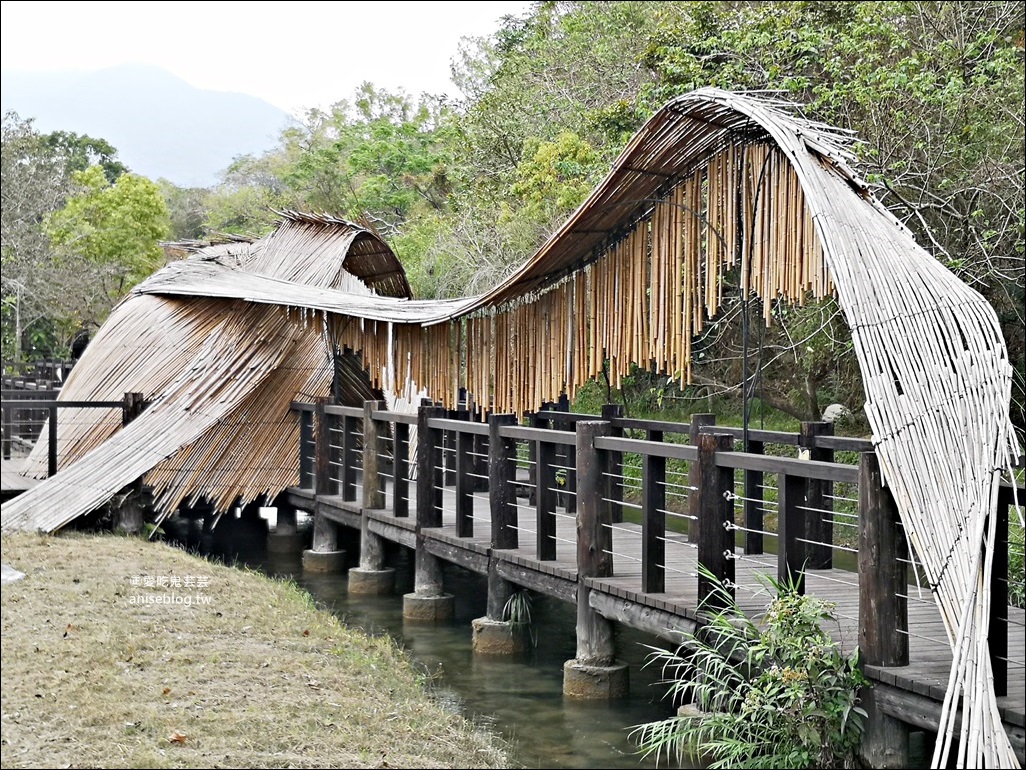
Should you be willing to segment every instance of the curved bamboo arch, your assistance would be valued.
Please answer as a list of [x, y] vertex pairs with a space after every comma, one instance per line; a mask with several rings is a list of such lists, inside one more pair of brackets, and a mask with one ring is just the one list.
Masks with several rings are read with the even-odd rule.
[[[633, 138], [602, 183], [539, 251], [502, 284], [480, 297], [441, 302], [403, 300], [405, 282], [385, 268], [367, 268], [393, 288], [386, 297], [323, 267], [324, 238], [377, 243], [338, 219], [291, 214], [290, 226], [316, 228], [319, 236], [288, 239], [281, 229], [253, 247], [252, 262], [231, 265], [197, 258], [174, 264], [144, 283], [111, 320], [123, 330], [161, 308], [172, 325], [184, 305], [212, 303], [264, 328], [267, 338], [240, 346], [237, 327], [223, 329], [222, 339], [198, 346], [200, 353], [247, 384], [228, 393], [199, 367], [167, 380], [176, 395], [157, 393], [154, 408], [69, 469], [75, 478], [90, 479], [106, 458], [134, 439], [140, 452], [170, 414], [188, 422], [207, 420], [169, 455], [213, 456], [195, 448], [200, 435], [211, 453], [225, 442], [223, 416], [238, 430], [260, 385], [260, 414], [286, 409], [295, 391], [270, 399], [270, 385], [302, 381], [306, 395], [328, 395], [323, 381], [325, 346], [360, 354], [372, 385], [410, 404], [420, 392], [453, 407], [464, 387], [489, 411], [522, 413], [579, 387], [606, 366], [614, 387], [634, 362], [654, 362], [659, 369], [690, 378], [691, 340], [720, 309], [723, 271], [740, 268], [743, 294], [796, 303], [835, 294], [850, 328], [866, 388], [866, 408], [885, 481], [892, 491], [912, 547], [927, 572], [955, 654], [934, 764], [943, 764], [954, 740], [955, 703], [965, 694], [959, 750], [970, 767], [1017, 765], [997, 710], [987, 644], [989, 594], [984, 590], [991, 567], [994, 531], [997, 482], [1019, 451], [1009, 417], [1011, 368], [996, 316], [989, 304], [924, 251], [851, 169], [848, 134], [798, 117], [779, 102], [705, 88], [667, 103]], [[216, 483], [221, 495], [277, 494], [290, 480], [254, 484], [255, 473], [268, 471], [266, 459], [291, 450], [287, 419], [261, 429], [283, 432], [250, 466], [214, 471], [188, 464], [163, 481], [183, 494], [201, 495]], [[72, 388], [75, 377], [123, 391], [144, 389], [135, 378], [121, 376], [123, 349], [88, 350], [64, 391], [77, 401], [97, 397], [88, 387]], [[13, 527], [69, 480], [64, 472], [3, 507], [4, 530]], [[153, 452], [146, 473], [170, 458]], [[257, 375], [242, 365], [251, 358], [262, 363]], [[186, 396], [184, 412], [163, 407]], [[267, 346], [288, 344], [289, 360]]]

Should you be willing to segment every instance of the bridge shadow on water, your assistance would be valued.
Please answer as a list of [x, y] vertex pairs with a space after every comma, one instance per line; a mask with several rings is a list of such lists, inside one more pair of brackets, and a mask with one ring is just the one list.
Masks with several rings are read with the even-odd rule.
[[[414, 590], [414, 556], [408, 549], [391, 545], [387, 552], [387, 565], [396, 569], [396, 592], [387, 596], [348, 596], [346, 575], [303, 572], [300, 553], [278, 553], [267, 550], [268, 519], [222, 519], [212, 532], [203, 532], [200, 521], [176, 518], [164, 524], [167, 541], [219, 562], [249, 567], [273, 577], [292, 579], [311, 594], [318, 605], [333, 612], [348, 625], [374, 635], [387, 634], [408, 652], [416, 667], [431, 677], [436, 697], [512, 742], [514, 762], [529, 768], [610, 768], [701, 767], [643, 759], [628, 738], [631, 726], [672, 716], [675, 708], [668, 698], [657, 666], [644, 667], [649, 645], [667, 647], [667, 642], [623, 626], [616, 626], [618, 658], [630, 664], [630, 697], [621, 701], [592, 703], [572, 700], [563, 697], [563, 664], [574, 657], [576, 612], [572, 605], [543, 595], [531, 594], [531, 611], [536, 644], [523, 655], [508, 658], [474, 655], [471, 646], [471, 621], [486, 614], [487, 578], [452, 564], [444, 565], [444, 588], [456, 597], [454, 620], [433, 625], [403, 622], [403, 594]], [[346, 549], [349, 568], [357, 565], [358, 532], [340, 527], [340, 547]], [[300, 516], [300, 530], [309, 548], [310, 523]]]

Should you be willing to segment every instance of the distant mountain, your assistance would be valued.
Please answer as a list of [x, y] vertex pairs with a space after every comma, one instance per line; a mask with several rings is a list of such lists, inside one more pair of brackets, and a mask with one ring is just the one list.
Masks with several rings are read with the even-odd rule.
[[235, 156], [261, 152], [276, 146], [278, 134], [292, 119], [285, 111], [251, 95], [197, 89], [160, 68], [142, 65], [124, 65], [92, 72], [29, 73], [5, 71], [0, 74], [0, 107], [4, 114], [13, 110], [22, 118], [35, 118], [34, 127], [43, 133], [61, 129], [106, 140], [119, 150], [119, 159], [133, 171], [155, 180], [162, 177], [181, 187], [210, 187]]

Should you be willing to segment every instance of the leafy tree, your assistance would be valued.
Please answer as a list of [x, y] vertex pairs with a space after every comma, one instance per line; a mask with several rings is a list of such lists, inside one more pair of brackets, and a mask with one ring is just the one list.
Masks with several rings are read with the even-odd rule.
[[1023, 4], [1014, 2], [684, 2], [664, 5], [643, 60], [658, 77], [646, 86], [645, 100], [653, 107], [678, 94], [709, 84], [731, 89], [778, 89], [792, 96], [811, 116], [854, 131], [863, 139], [863, 171], [885, 203], [916, 232], [919, 240], [953, 271], [988, 297], [1000, 316], [1018, 380], [1014, 397], [1017, 424], [1023, 427], [1023, 326], [1024, 119]]
[[25, 330], [47, 316], [50, 291], [48, 276], [37, 268], [49, 262], [52, 250], [50, 242], [41, 226], [43, 219], [62, 204], [67, 188], [65, 159], [51, 150], [34, 129], [32, 119], [22, 119], [15, 112], [4, 114], [2, 129], [2, 184], [2, 212], [0, 216], [0, 269], [3, 307], [3, 355], [5, 360], [20, 359], [22, 352], [22, 337]]
[[474, 171], [477, 183], [500, 194], [514, 182], [518, 166], [534, 153], [528, 143], [542, 141], [553, 142], [565, 131], [573, 131], [596, 149], [606, 166], [645, 117], [635, 107], [641, 86], [653, 78], [641, 63], [647, 28], [661, 3], [655, 2], [539, 2], [526, 18], [507, 17], [493, 38], [468, 41], [461, 51], [461, 60], [454, 70], [454, 78], [467, 96], [460, 128], [466, 147], [466, 167]]
[[170, 226], [169, 239], [177, 241], [202, 239], [206, 234], [205, 224], [208, 216], [208, 203], [211, 193], [205, 188], [180, 188], [162, 177], [157, 183], [168, 207]]
[[80, 135], [73, 132], [55, 131], [41, 137], [42, 144], [51, 151], [53, 155], [65, 158], [67, 172], [84, 171], [93, 164], [101, 167], [108, 182], [113, 183], [123, 174], [130, 170], [117, 159], [117, 149], [105, 140], [93, 138], [84, 134]]
[[525, 202], [537, 220], [547, 221], [577, 207], [584, 199], [593, 187], [591, 180], [606, 165], [600, 163], [598, 154], [594, 148], [575, 133], [567, 131], [562, 133], [552, 142], [530, 139], [525, 148], [525, 160], [518, 165], [515, 175], [517, 179], [511, 188], [511, 193]]
[[55, 262], [62, 266], [72, 265], [86, 272], [74, 293], [75, 305], [67, 308], [64, 322], [90, 327], [102, 322], [113, 303], [122, 298], [133, 285], [147, 276], [164, 263], [164, 252], [158, 242], [169, 234], [169, 215], [166, 203], [158, 185], [147, 178], [132, 174], [123, 174], [111, 185], [99, 165], [71, 174], [75, 192], [69, 197], [65, 206], [47, 217], [45, 227], [56, 248]]

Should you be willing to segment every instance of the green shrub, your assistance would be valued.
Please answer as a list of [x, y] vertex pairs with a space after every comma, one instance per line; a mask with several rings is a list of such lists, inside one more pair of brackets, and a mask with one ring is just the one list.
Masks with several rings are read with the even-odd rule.
[[706, 756], [712, 768], [854, 768], [867, 713], [857, 706], [859, 688], [866, 683], [858, 666], [858, 652], [847, 656], [822, 628], [824, 622], [833, 621], [833, 603], [800, 594], [766, 577], [767, 586], [777, 595], [759, 621], [749, 619], [721, 585], [716, 589], [727, 609], [713, 613], [708, 624], [675, 652], [654, 648], [646, 665], [661, 662], [669, 694], [683, 702], [693, 701], [703, 713], [696, 716], [680, 715], [634, 727], [630, 735], [637, 741], [641, 755], [682, 761], [685, 756]]

